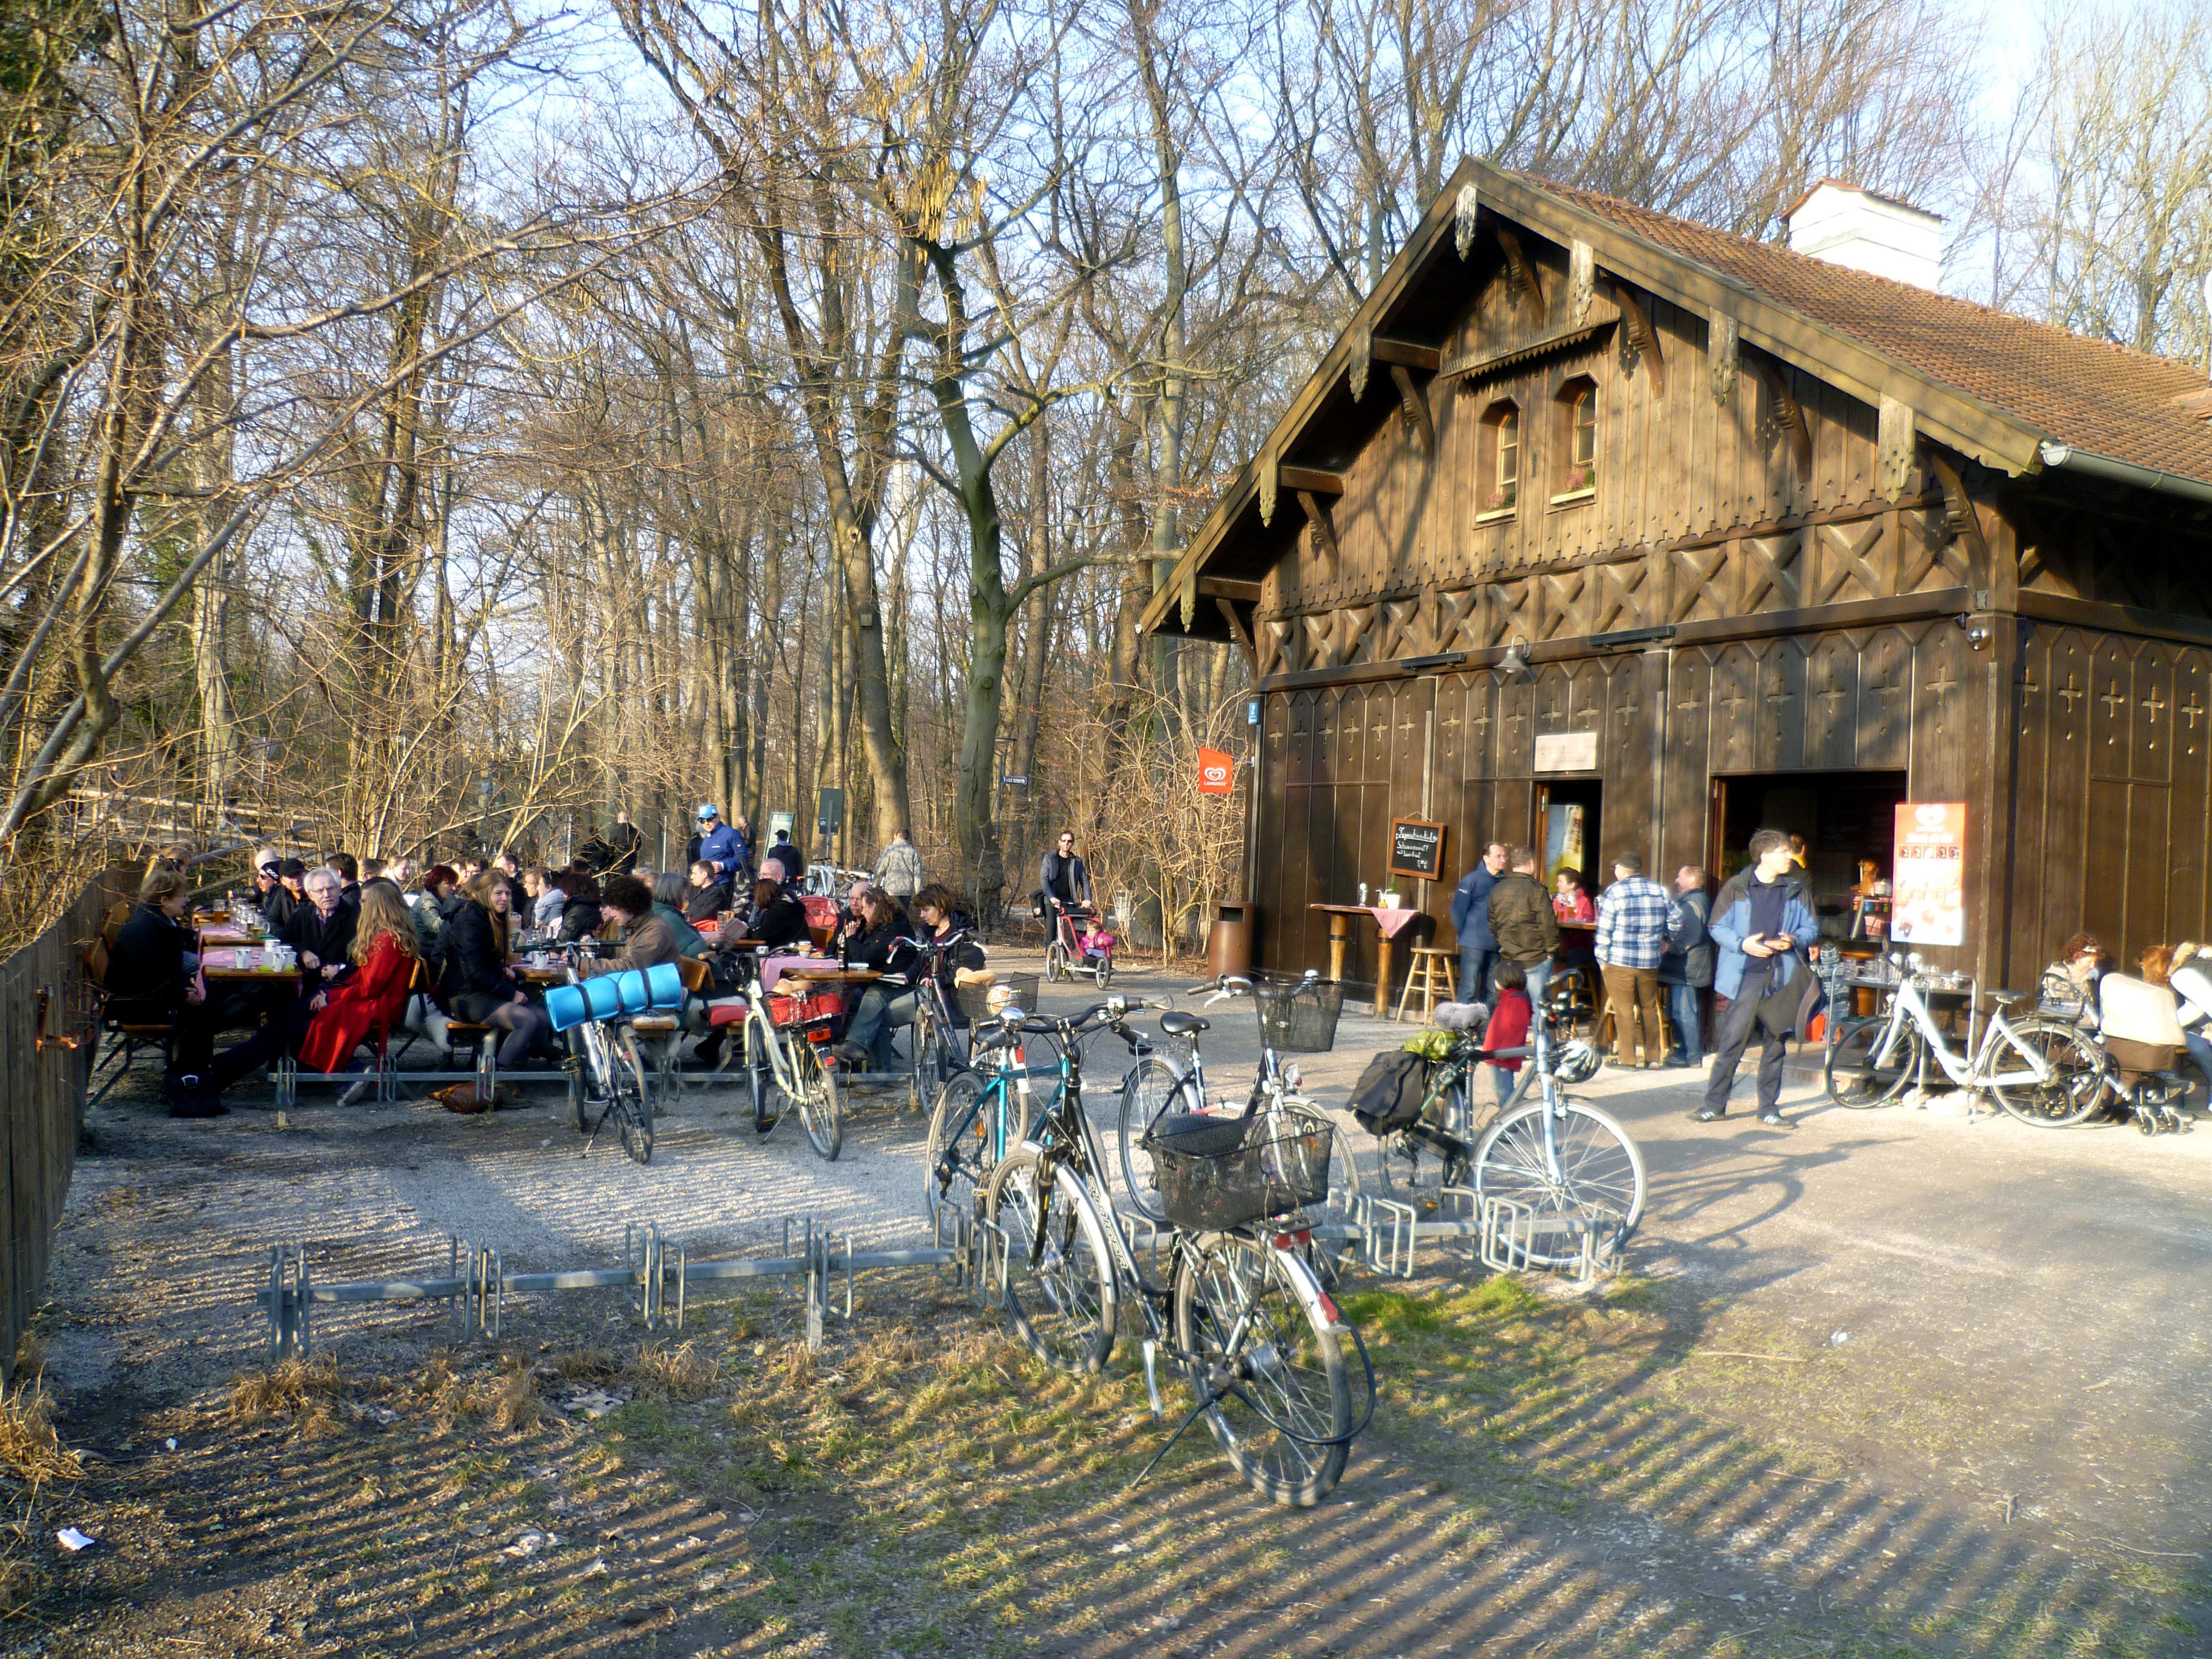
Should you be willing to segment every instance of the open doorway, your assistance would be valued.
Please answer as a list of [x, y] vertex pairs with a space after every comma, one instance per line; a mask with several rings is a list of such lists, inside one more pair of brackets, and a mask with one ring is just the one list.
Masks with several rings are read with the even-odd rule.
[[1592, 902], [1610, 872], [1601, 877], [1599, 861], [1603, 854], [1601, 782], [1596, 780], [1538, 780], [1535, 789], [1536, 849], [1543, 859], [1543, 878], [1548, 888], [1556, 889], [1560, 870], [1574, 870]]
[[1851, 936], [1855, 894], [1864, 864], [1872, 865], [1875, 879], [1885, 884], [1891, 878], [1896, 806], [1908, 798], [1907, 775], [1903, 772], [1845, 771], [1713, 777], [1708, 865], [1716, 879], [1723, 881], [1749, 861], [1748, 840], [1761, 827], [1802, 835], [1808, 843], [1806, 882], [1825, 936], [1842, 939]]

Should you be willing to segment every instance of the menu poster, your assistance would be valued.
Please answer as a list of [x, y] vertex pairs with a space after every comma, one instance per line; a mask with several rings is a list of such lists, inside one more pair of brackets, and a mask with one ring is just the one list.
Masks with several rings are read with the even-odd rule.
[[1401, 817], [1393, 821], [1389, 868], [1392, 874], [1425, 879], [1438, 879], [1442, 869], [1446, 826], [1439, 823]]
[[1899, 944], [1957, 946], [1965, 944], [1963, 858], [1966, 808], [1964, 803], [1907, 803], [1897, 806], [1893, 854], [1892, 938]]

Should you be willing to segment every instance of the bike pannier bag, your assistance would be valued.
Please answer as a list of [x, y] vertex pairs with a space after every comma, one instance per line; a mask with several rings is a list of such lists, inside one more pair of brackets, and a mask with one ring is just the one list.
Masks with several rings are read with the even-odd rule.
[[1372, 1134], [1382, 1135], [1408, 1127], [1418, 1120], [1426, 1088], [1431, 1062], [1420, 1055], [1399, 1049], [1374, 1054], [1356, 1083], [1350, 1101], [1356, 1120]]

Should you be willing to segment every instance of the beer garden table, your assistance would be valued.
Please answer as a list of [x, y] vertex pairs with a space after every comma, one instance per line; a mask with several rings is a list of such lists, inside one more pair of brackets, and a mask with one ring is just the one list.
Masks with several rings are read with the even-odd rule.
[[1350, 919], [1356, 915], [1370, 917], [1378, 929], [1377, 977], [1374, 1010], [1376, 1018], [1387, 1018], [1392, 973], [1393, 942], [1425, 912], [1411, 908], [1386, 908], [1376, 906], [1315, 903], [1308, 908], [1330, 916], [1330, 981], [1340, 982], [1343, 977], [1344, 959], [1349, 939]]

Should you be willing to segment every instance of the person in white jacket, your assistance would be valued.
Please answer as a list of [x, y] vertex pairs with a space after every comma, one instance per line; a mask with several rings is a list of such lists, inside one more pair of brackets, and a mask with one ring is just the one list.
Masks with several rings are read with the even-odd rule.
[[2212, 1105], [2212, 951], [2194, 942], [2185, 941], [2175, 948], [2168, 985], [2176, 995], [2185, 1048], [2192, 1063], [2207, 1081], [2208, 1105]]

